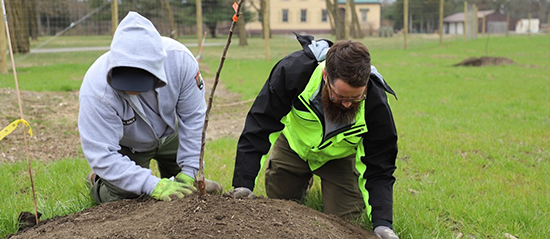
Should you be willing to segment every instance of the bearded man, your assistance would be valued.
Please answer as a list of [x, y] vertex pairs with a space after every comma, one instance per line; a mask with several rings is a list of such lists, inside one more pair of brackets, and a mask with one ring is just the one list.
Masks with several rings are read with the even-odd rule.
[[247, 115], [245, 126], [238, 143], [232, 190], [227, 193], [236, 198], [246, 197], [254, 198], [253, 191], [257, 177], [264, 160], [268, 159], [265, 175], [265, 190], [269, 198], [303, 201], [312, 175], [320, 177], [324, 212], [352, 220], [358, 219], [364, 211], [372, 221], [375, 234], [382, 238], [398, 238], [392, 228], [392, 214], [395, 161], [397, 153], [397, 133], [386, 93], [395, 94], [371, 63], [369, 51], [361, 42], [341, 41], [334, 44], [326, 39], [317, 41], [311, 36], [296, 35], [303, 48], [287, 56], [278, 62], [272, 70], [269, 77]]

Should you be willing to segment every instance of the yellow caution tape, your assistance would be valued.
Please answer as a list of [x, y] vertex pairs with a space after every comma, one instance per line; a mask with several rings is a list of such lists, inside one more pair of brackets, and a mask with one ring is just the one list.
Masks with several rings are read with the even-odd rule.
[[28, 133], [29, 133], [32, 138], [32, 129], [29, 124], [28, 122], [23, 119], [19, 119], [12, 122], [12, 123], [0, 131], [0, 140], [1, 140], [6, 136], [13, 132], [17, 127], [19, 123], [23, 124], [29, 127]]

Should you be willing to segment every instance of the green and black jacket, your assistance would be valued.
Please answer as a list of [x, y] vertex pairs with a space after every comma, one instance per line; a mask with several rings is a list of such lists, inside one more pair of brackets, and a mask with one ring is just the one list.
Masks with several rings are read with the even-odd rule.
[[374, 67], [367, 87], [367, 96], [354, 123], [339, 128], [332, 132], [324, 132], [324, 118], [321, 111], [314, 104], [323, 83], [320, 71], [324, 68], [324, 62], [319, 63], [319, 55], [315, 48], [322, 41], [330, 47], [332, 42], [325, 40], [315, 41], [312, 36], [296, 36], [304, 49], [290, 54], [278, 62], [274, 67], [247, 115], [245, 126], [238, 143], [233, 183], [233, 187], [246, 187], [252, 190], [261, 167], [273, 143], [281, 132], [287, 137], [290, 147], [307, 162], [313, 171], [330, 160], [342, 158], [354, 154], [356, 155], [356, 167], [360, 174], [358, 182], [374, 226], [383, 225], [391, 227], [392, 221], [393, 190], [395, 165], [397, 150], [397, 133], [386, 93], [395, 94]]

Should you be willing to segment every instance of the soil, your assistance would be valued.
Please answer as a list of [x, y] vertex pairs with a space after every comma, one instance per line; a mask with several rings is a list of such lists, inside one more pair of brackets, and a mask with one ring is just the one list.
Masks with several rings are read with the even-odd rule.
[[[41, 160], [45, 162], [62, 158], [72, 158], [83, 157], [80, 147], [80, 141], [77, 124], [79, 107], [78, 100], [78, 91], [68, 92], [39, 92], [19, 91], [25, 120], [29, 122], [33, 132], [33, 137], [27, 137], [29, 150], [29, 158]], [[250, 105], [250, 101], [241, 101], [240, 95], [227, 91], [220, 83], [216, 90], [209, 119], [209, 124], [207, 130], [207, 141], [224, 137], [237, 138], [241, 133], [244, 123], [245, 116]], [[23, 137], [22, 128], [20, 124], [17, 129], [1, 141], [0, 148], [0, 163], [26, 161], [25, 139]], [[13, 89], [0, 89], [0, 130], [7, 126], [13, 121], [21, 118], [20, 113], [17, 92]], [[206, 87], [206, 100], [208, 100], [212, 86], [213, 79], [205, 79]]]
[[121, 201], [104, 204], [62, 217], [58, 217], [42, 221], [38, 225], [21, 230], [18, 234], [7, 238], [20, 238], [124, 238], [368, 238], [375, 238], [372, 233], [354, 224], [332, 215], [328, 215], [291, 201], [287, 201], [261, 198], [236, 200], [218, 195], [207, 195], [200, 197], [195, 194], [182, 199], [174, 200], [170, 202], [158, 201], [148, 198]]
[[475, 58], [470, 58], [463, 61], [459, 63], [454, 65], [455, 66], [476, 66], [480, 67], [487, 66], [493, 66], [506, 65], [517, 64], [517, 63], [510, 59], [503, 57], [483, 57], [477, 58], [473, 57]]
[[[322, 213], [294, 202], [262, 198], [238, 200], [219, 195], [191, 196], [169, 202], [153, 200], [147, 197], [134, 200], [127, 200], [99, 205], [74, 214], [44, 220], [35, 225], [34, 214], [26, 215], [27, 221], [22, 217], [21, 230], [10, 238], [375, 238], [371, 232], [348, 221]], [[77, 126], [78, 110], [78, 92], [34, 92], [20, 91], [25, 118], [33, 128], [33, 137], [27, 137], [30, 158], [47, 162], [62, 158], [83, 158]], [[250, 105], [250, 101], [242, 101], [240, 95], [229, 92], [220, 84], [216, 89], [207, 132], [207, 141], [225, 137], [237, 138], [242, 130], [246, 113]], [[26, 149], [20, 125], [16, 130], [0, 142], [0, 165], [4, 163], [26, 161]], [[7, 126], [11, 122], [20, 118], [17, 93], [12, 89], [0, 89], [0, 128]], [[213, 79], [205, 79], [207, 88], [211, 89]], [[206, 95], [207, 101], [211, 92], [207, 89]]]

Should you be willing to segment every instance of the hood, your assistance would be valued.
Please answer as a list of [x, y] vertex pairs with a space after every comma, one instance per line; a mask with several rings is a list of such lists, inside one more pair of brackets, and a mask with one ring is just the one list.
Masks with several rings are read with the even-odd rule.
[[159, 79], [154, 88], [165, 86], [167, 82], [163, 64], [167, 55], [164, 49], [161, 36], [154, 26], [151, 21], [136, 12], [130, 11], [126, 17], [121, 21], [114, 34], [110, 48], [108, 66], [108, 72], [107, 81], [110, 81], [111, 70], [115, 67], [133, 67], [142, 69], [149, 72]]

